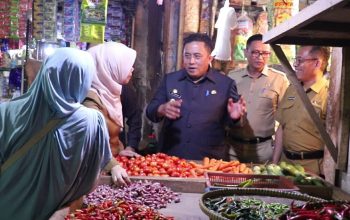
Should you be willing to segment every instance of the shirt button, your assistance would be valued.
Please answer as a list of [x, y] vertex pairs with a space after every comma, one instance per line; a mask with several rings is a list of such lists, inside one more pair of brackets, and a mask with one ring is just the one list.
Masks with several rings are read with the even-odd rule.
[[187, 124], [187, 128], [191, 128], [192, 127], [191, 124]]

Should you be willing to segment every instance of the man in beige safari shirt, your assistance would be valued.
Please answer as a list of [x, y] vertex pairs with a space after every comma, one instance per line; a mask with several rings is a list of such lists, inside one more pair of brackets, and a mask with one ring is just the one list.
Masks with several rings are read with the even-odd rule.
[[280, 101], [289, 85], [289, 82], [284, 73], [278, 71], [266, 66], [270, 56], [270, 47], [262, 42], [262, 35], [258, 34], [250, 37], [247, 42], [247, 46], [245, 53], [248, 63], [247, 68], [236, 71], [231, 71], [228, 75], [236, 81], [238, 92], [243, 96], [246, 101], [247, 115], [243, 117], [239, 123], [232, 128], [228, 129], [226, 142], [230, 145], [229, 155], [231, 160], [237, 160], [244, 162], [262, 163], [272, 160], [273, 145], [272, 136], [275, 132], [275, 125], [274, 114]]
[[[273, 162], [277, 163], [282, 155], [282, 160], [296, 164], [300, 164], [306, 169], [316, 174], [323, 174], [322, 164], [324, 153], [324, 143], [321, 136], [304, 106], [294, 86], [292, 84], [287, 90], [284, 97], [279, 105], [279, 108], [276, 115], [276, 120], [281, 124], [276, 132], [276, 140], [273, 158]], [[302, 46], [298, 51], [294, 64], [297, 78], [302, 84], [308, 97], [320, 118], [324, 123], [326, 116], [327, 101], [328, 91], [328, 80], [322, 75], [325, 71], [329, 57], [329, 49], [325, 47], [313, 46]]]

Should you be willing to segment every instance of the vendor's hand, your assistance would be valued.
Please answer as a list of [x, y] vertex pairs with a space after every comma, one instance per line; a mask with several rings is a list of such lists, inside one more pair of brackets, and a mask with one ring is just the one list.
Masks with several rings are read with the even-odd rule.
[[126, 170], [119, 165], [115, 165], [111, 170], [111, 174], [112, 178], [114, 184], [118, 186], [125, 186], [129, 184], [130, 184], [130, 180], [126, 171]]
[[129, 146], [127, 147], [123, 150], [119, 152], [120, 157], [121, 156], [132, 157], [138, 157], [142, 156], [140, 155], [134, 151], [134, 148], [133, 148]]
[[177, 100], [171, 99], [170, 101], [166, 103], [159, 106], [158, 111], [159, 116], [163, 117], [164, 116], [170, 119], [174, 119], [173, 120], [180, 118], [181, 114], [180, 107], [181, 109], [182, 100]]
[[236, 102], [233, 102], [232, 98], [229, 98], [227, 106], [227, 110], [231, 118], [234, 120], [240, 119], [242, 116], [246, 114], [246, 103], [242, 96], [241, 96], [239, 100], [235, 103]]

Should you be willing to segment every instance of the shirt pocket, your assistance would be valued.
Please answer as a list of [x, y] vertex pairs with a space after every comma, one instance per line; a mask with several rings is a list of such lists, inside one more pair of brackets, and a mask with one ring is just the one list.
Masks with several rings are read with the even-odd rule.
[[[309, 133], [319, 133], [317, 128], [311, 117], [307, 111], [305, 107], [304, 108], [304, 112], [303, 116], [298, 124], [299, 127], [305, 131]], [[319, 118], [319, 120], [323, 120], [319, 117], [321, 117], [322, 108], [321, 106], [321, 102], [319, 102], [312, 100], [311, 103], [316, 112]]]
[[292, 108], [295, 104], [295, 103], [294, 99], [290, 100], [285, 100], [283, 103], [282, 101], [278, 107], [279, 108], [276, 113], [276, 118], [281, 124], [284, 127], [287, 122], [294, 121], [295, 119], [295, 114], [292, 109]]
[[271, 110], [275, 111], [277, 107], [277, 97], [278, 97], [276, 92], [272, 90], [268, 89], [263, 89], [263, 90], [259, 95], [259, 110], [263, 112], [271, 112]]
[[284, 102], [283, 101], [279, 107], [283, 110], [289, 109], [293, 107], [295, 103], [294, 100], [295, 99], [291, 100], [288, 100]]

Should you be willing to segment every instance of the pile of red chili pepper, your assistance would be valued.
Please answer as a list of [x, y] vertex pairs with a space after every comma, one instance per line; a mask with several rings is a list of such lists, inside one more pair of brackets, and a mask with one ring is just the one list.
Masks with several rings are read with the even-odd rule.
[[93, 205], [81, 210], [77, 210], [73, 213], [70, 214], [65, 217], [65, 220], [103, 220], [101, 219], [110, 220], [114, 219], [119, 220], [129, 219], [138, 220], [173, 220], [173, 217], [166, 217], [152, 209], [146, 206], [137, 205], [137, 204], [128, 203], [124, 201], [118, 201], [114, 202], [110, 201], [105, 202], [98, 205]]
[[323, 203], [307, 203], [302, 206], [297, 207], [292, 202], [290, 210], [284, 215], [280, 217], [280, 220], [337, 220], [350, 220], [350, 202], [327, 202]]

